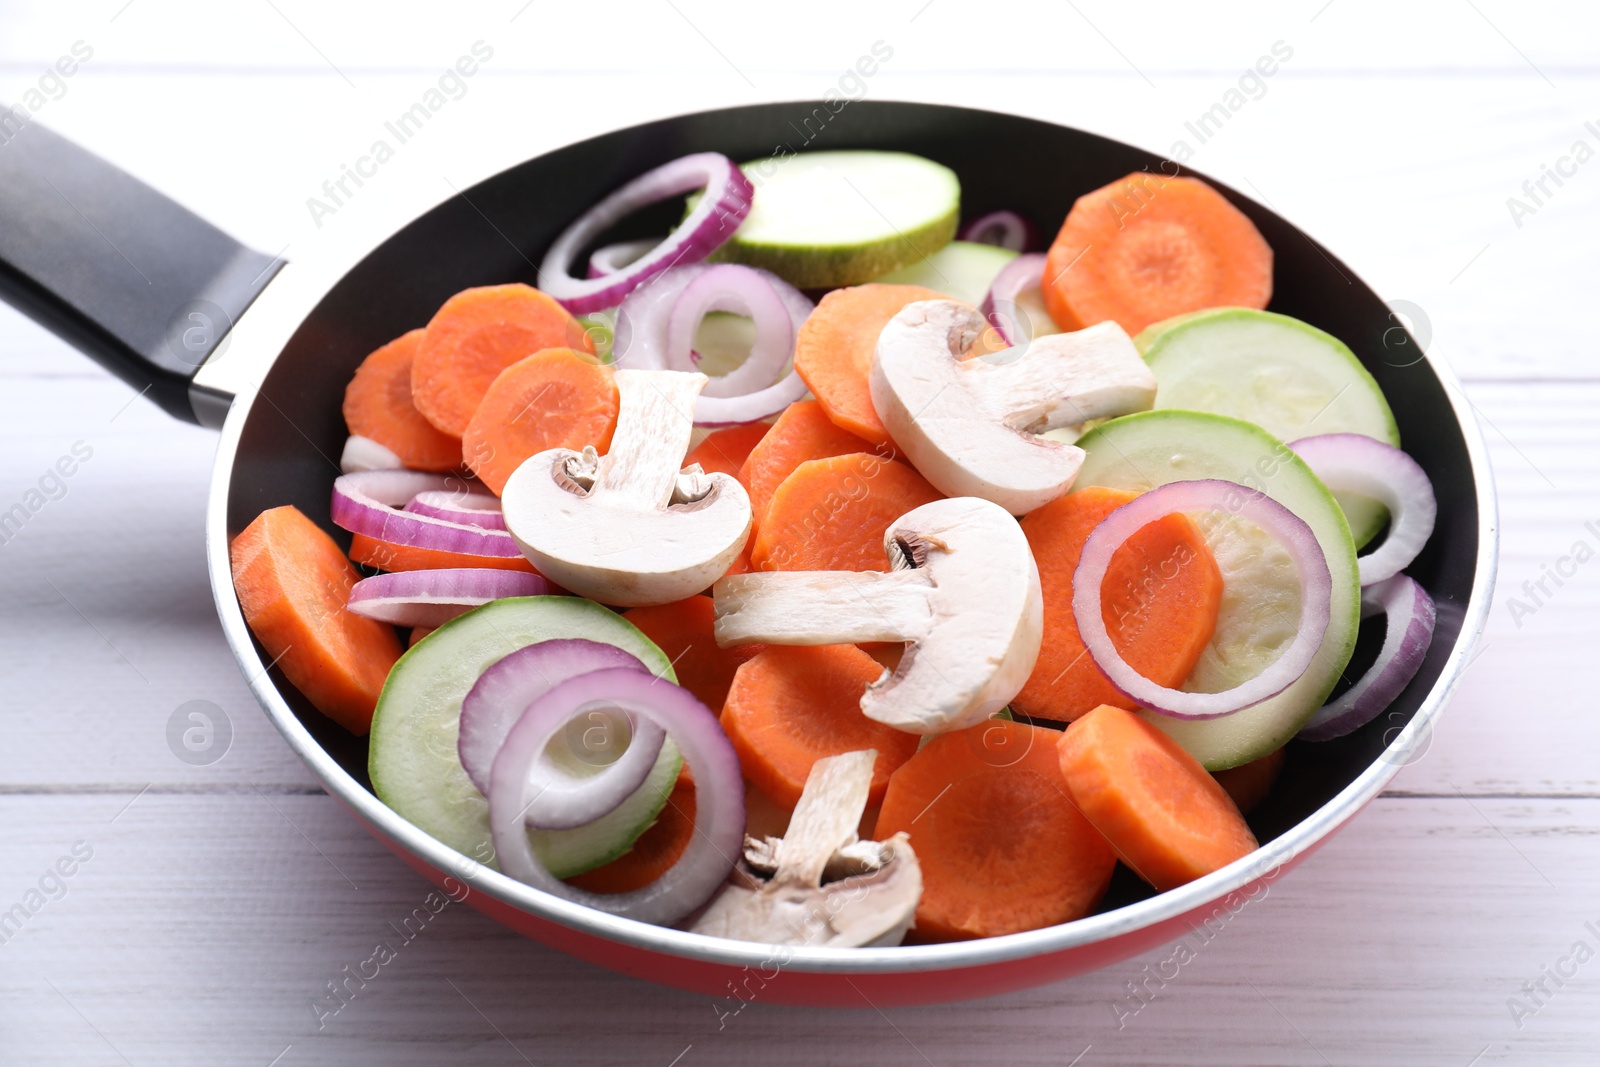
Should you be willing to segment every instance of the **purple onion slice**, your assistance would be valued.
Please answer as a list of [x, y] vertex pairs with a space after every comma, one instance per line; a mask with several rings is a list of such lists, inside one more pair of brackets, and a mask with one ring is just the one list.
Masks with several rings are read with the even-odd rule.
[[[1275, 696], [1297, 680], [1311, 665], [1329, 625], [1332, 581], [1326, 558], [1311, 528], [1290, 510], [1265, 494], [1228, 481], [1214, 479], [1173, 482], [1147, 492], [1112, 512], [1089, 534], [1073, 579], [1073, 613], [1084, 645], [1098, 667], [1118, 690], [1142, 708], [1178, 719], [1208, 719], [1230, 714]], [[1274, 539], [1288, 554], [1300, 586], [1300, 612], [1296, 637], [1282, 653], [1256, 676], [1220, 693], [1191, 693], [1165, 687], [1145, 678], [1123, 660], [1108, 632], [1102, 612], [1101, 590], [1112, 555], [1128, 538], [1148, 524], [1174, 512], [1221, 512], [1250, 521]]]
[[975, 218], [963, 227], [957, 236], [959, 240], [996, 246], [1020, 253], [1024, 253], [1039, 247], [1037, 230], [1026, 218], [1016, 212], [1008, 210], [997, 210]]
[[1363, 434], [1339, 433], [1302, 438], [1288, 445], [1330, 489], [1371, 498], [1383, 504], [1389, 511], [1389, 531], [1377, 549], [1357, 559], [1361, 584], [1364, 588], [1394, 577], [1412, 563], [1430, 538], [1438, 514], [1435, 494], [1426, 472], [1404, 451]]
[[1431, 643], [1436, 621], [1436, 605], [1418, 583], [1407, 575], [1398, 575], [1363, 590], [1361, 601], [1363, 618], [1382, 613], [1386, 621], [1385, 639], [1373, 665], [1349, 690], [1317, 711], [1296, 736], [1309, 741], [1326, 741], [1349, 734], [1382, 713], [1416, 676]]
[[397, 626], [434, 628], [490, 601], [506, 597], [546, 595], [550, 586], [542, 577], [530, 573], [492, 568], [471, 567], [406, 571], [381, 574], [358, 581], [351, 589], [348, 605], [351, 612]]
[[[685, 156], [650, 171], [619, 188], [582, 215], [555, 239], [540, 265], [537, 286], [577, 316], [617, 306], [635, 288], [671, 266], [699, 262], [729, 239], [749, 212], [754, 186], [733, 161], [717, 153], [705, 152]], [[685, 219], [667, 238], [626, 266], [596, 278], [578, 279], [570, 271], [579, 252], [619, 220], [648, 205], [698, 190], [704, 191]]]
[[[683, 918], [707, 901], [733, 870], [742, 848], [746, 821], [743, 784], [737, 755], [713, 712], [687, 691], [641, 670], [622, 668], [599, 670], [566, 679], [533, 702], [512, 727], [493, 765], [489, 809], [493, 841], [500, 866], [507, 874], [545, 892], [605, 912], [645, 922], [669, 924]], [[664, 729], [693, 770], [696, 794], [694, 833], [676, 863], [653, 882], [635, 891], [601, 895], [578, 889], [555, 878], [532, 851], [525, 829], [524, 811], [533, 797], [528, 772], [553, 737], [571, 721], [590, 711], [630, 713], [636, 721], [649, 719]]]
[[[666, 733], [655, 722], [625, 715], [594, 712], [560, 745], [551, 746], [529, 767], [530, 797], [525, 824], [538, 829], [569, 829], [595, 821], [615, 808], [645, 782], [661, 748]], [[631, 669], [648, 672], [644, 664], [628, 652], [610, 644], [583, 639], [554, 639], [525, 646], [495, 662], [481, 675], [463, 701], [458, 738], [458, 756], [471, 781], [486, 798], [491, 793], [493, 763], [511, 729], [531, 703], [566, 679], [601, 669]]]
[[461, 483], [458, 477], [403, 470], [377, 470], [344, 475], [335, 480], [331, 508], [332, 522], [345, 529], [395, 544], [472, 555], [513, 558], [523, 555], [507, 532], [444, 520], [415, 512], [398, 510], [421, 493], [433, 490], [447, 491]]

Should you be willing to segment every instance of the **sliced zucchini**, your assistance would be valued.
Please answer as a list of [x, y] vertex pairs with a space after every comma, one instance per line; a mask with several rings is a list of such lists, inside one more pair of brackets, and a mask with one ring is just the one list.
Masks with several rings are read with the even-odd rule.
[[[1178, 410], [1152, 410], [1114, 419], [1085, 434], [1078, 442], [1088, 453], [1074, 485], [1143, 491], [1174, 481], [1215, 478], [1235, 482], [1265, 492], [1309, 524], [1323, 550], [1332, 578], [1330, 622], [1319, 651], [1306, 673], [1276, 697], [1222, 718], [1189, 722], [1144, 711], [1145, 717], [1174, 738], [1211, 771], [1236, 766], [1266, 755], [1287, 742], [1325, 701], [1339, 679], [1354, 648], [1360, 620], [1360, 592], [1355, 550], [1343, 512], [1320, 480], [1283, 443], [1252, 423], [1220, 415]], [[1207, 539], [1226, 585], [1215, 634], [1184, 689], [1220, 692], [1254, 675], [1294, 639], [1300, 591], [1285, 552], [1257, 528], [1242, 520], [1230, 518], [1208, 525]]]
[[[1379, 386], [1348, 346], [1330, 334], [1292, 317], [1253, 309], [1219, 308], [1187, 314], [1152, 325], [1134, 339], [1159, 381], [1155, 407], [1213, 412], [1253, 422], [1284, 442], [1326, 433], [1359, 433], [1398, 447], [1400, 438], [1393, 414]], [[1384, 506], [1368, 498], [1336, 493], [1358, 548], [1372, 539], [1388, 519]]]
[[[636, 656], [657, 676], [677, 681], [669, 660], [654, 643], [618, 614], [592, 602], [568, 595], [499, 599], [444, 624], [406, 652], [391, 670], [376, 708], [370, 736], [369, 775], [378, 798], [421, 829], [465, 855], [494, 866], [487, 804], [460, 764], [457, 747], [461, 702], [484, 669], [519, 647], [554, 638], [583, 638], [614, 645]], [[528, 832], [534, 849], [556, 877], [567, 877], [597, 867], [623, 854], [656, 819], [682, 767], [677, 748], [668, 739], [644, 783], [622, 805], [596, 822], [573, 830]]]
[[710, 258], [765, 268], [804, 290], [861, 284], [928, 256], [953, 240], [959, 220], [959, 182], [953, 170], [927, 159], [906, 153], [871, 151], [828, 151], [766, 158], [742, 166], [755, 188], [751, 210], [731, 239]]

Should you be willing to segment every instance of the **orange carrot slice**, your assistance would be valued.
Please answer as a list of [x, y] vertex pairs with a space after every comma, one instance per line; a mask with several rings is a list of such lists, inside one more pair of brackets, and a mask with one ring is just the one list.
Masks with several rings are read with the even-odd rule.
[[711, 596], [696, 595], [673, 603], [632, 608], [622, 614], [659, 647], [673, 665], [680, 685], [689, 690], [713, 711], [721, 713], [737, 668], [761, 652], [765, 646], [753, 644], [724, 649], [718, 646], [712, 633], [715, 615]]
[[411, 377], [414, 358], [425, 331], [417, 328], [367, 355], [346, 388], [342, 412], [350, 433], [372, 439], [395, 453], [406, 467], [417, 470], [446, 471], [457, 468], [462, 462], [460, 438], [442, 432], [420, 414], [412, 400]]
[[713, 431], [685, 457], [684, 467], [699, 464], [705, 473], [725, 473], [736, 478], [751, 452], [772, 427], [762, 421]]
[[1170, 889], [1216, 870], [1257, 849], [1257, 841], [1231, 798], [1194, 758], [1166, 734], [1131, 711], [1102, 705], [1079, 718], [1061, 735], [1057, 746], [1061, 773], [1084, 816], [1105, 836], [1125, 863], [1159, 891]]
[[751, 449], [739, 472], [739, 477], [750, 495], [753, 516], [758, 527], [778, 486], [803, 462], [851, 453], [872, 451], [872, 445], [862, 438], [835, 425], [817, 400], [804, 400], [792, 404], [782, 413], [759, 443]]
[[629, 851], [611, 862], [567, 879], [568, 884], [593, 892], [608, 894], [630, 892], [652, 883], [676, 863], [693, 836], [696, 805], [693, 779], [686, 764], [656, 821], [635, 840]]
[[608, 449], [618, 416], [619, 397], [612, 370], [591, 355], [568, 348], [548, 348], [509, 365], [494, 379], [464, 430], [461, 445], [466, 463], [486, 486], [498, 495], [513, 472], [526, 459], [550, 448], [580, 449], [592, 445], [603, 455]]
[[[1102, 586], [1102, 611], [1111, 639], [1124, 659], [1143, 675], [1166, 687], [1178, 687], [1187, 679], [1214, 632], [1223, 586], [1221, 575], [1199, 530], [1184, 515], [1170, 515], [1138, 531], [1115, 553]], [[1133, 705], [1098, 670], [1080, 638], [1072, 608], [1072, 581], [1086, 538], [1107, 515], [1135, 497], [1136, 493], [1093, 486], [1064, 496], [1023, 517], [1022, 527], [1039, 569], [1044, 609], [1044, 640], [1034, 670], [1012, 703], [1019, 711], [1038, 718], [1068, 722], [1102, 704], [1132, 709]]]
[[407, 647], [413, 647], [424, 638], [433, 631], [434, 627], [418, 626], [412, 628], [408, 636]]
[[919, 286], [868, 284], [831, 291], [824, 296], [802, 325], [796, 337], [794, 367], [832, 421], [840, 427], [876, 445], [888, 444], [890, 438], [872, 406], [868, 378], [878, 337], [889, 321], [907, 305], [918, 301], [948, 299], [944, 294]]
[[1280, 748], [1253, 761], [1228, 769], [1211, 772], [1212, 776], [1234, 802], [1242, 814], [1248, 814], [1268, 795], [1281, 774], [1286, 758], [1286, 749]]
[[291, 505], [265, 510], [232, 541], [230, 555], [235, 589], [246, 621], [261, 644], [289, 680], [317, 709], [357, 735], [367, 734], [375, 705], [389, 670], [402, 652], [395, 629], [347, 610], [348, 593], [360, 576], [330, 536]]
[[545, 294], [522, 283], [466, 289], [447, 300], [430, 321], [416, 353], [412, 371], [413, 401], [426, 419], [443, 432], [460, 437], [492, 383], [506, 367], [542, 349], [564, 347], [593, 354], [593, 344], [578, 322], [558, 303]]
[[780, 805], [792, 808], [798, 801], [811, 768], [817, 759], [868, 748], [878, 750], [868, 804], [880, 803], [891, 773], [915, 753], [919, 738], [866, 718], [859, 709], [862, 693], [883, 674], [877, 661], [853, 645], [799, 646], [770, 646], [737, 669], [720, 720], [738, 755], [745, 777]]
[[1133, 335], [1156, 321], [1209, 307], [1235, 306], [1265, 309], [1272, 294], [1272, 251], [1252, 222], [1211, 186], [1197, 179], [1136, 172], [1077, 199], [1048, 253], [1042, 291], [1049, 314], [1063, 330], [1077, 330], [1110, 319]]
[[753, 570], [832, 570], [885, 571], [889, 568], [882, 538], [893, 521], [915, 508], [943, 497], [909, 465], [868, 453], [855, 453], [804, 462], [776, 488], [750, 552]]
[[479, 556], [398, 544], [355, 533], [352, 538], [349, 556], [354, 562], [386, 571], [401, 571], [449, 568], [478, 567], [535, 572], [531, 563], [524, 557]]
[[1063, 781], [1056, 752], [1056, 730], [998, 719], [934, 737], [892, 776], [874, 832], [880, 841], [901, 830], [907, 833], [923, 870], [924, 888], [913, 928], [919, 940], [952, 940], [1009, 934], [1069, 921], [1089, 914], [1103, 896], [1115, 865], [1115, 854], [1102, 836], [1075, 807]]

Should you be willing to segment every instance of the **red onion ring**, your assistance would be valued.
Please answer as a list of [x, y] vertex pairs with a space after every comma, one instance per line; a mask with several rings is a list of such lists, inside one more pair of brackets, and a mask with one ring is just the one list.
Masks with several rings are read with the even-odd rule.
[[1029, 316], [1018, 309], [1017, 300], [1024, 292], [1041, 289], [1047, 256], [1041, 252], [1019, 256], [1005, 265], [995, 277], [979, 309], [981, 313], [1006, 343], [1014, 348], [1025, 348], [1031, 341], [1032, 324]]
[[1435, 603], [1416, 581], [1405, 575], [1398, 575], [1362, 590], [1361, 604], [1363, 618], [1382, 613], [1387, 621], [1384, 641], [1372, 667], [1346, 692], [1317, 711], [1296, 736], [1304, 741], [1324, 741], [1345, 736], [1374, 719], [1397, 698], [1419, 671], [1433, 637], [1436, 620]]
[[[776, 335], [786, 334], [784, 362], [792, 355], [794, 337], [814, 306], [800, 291], [769, 272], [755, 268], [731, 264], [696, 264], [668, 269], [629, 295], [618, 311], [612, 352], [617, 368], [692, 370], [696, 368], [689, 354], [669, 345], [669, 330], [679, 304], [700, 277], [714, 272], [719, 290], [727, 283], [730, 306], [739, 293], [759, 292], [755, 284], [763, 281], [788, 313], [788, 322], [781, 326], [766, 312], [757, 322], [757, 338], [749, 359], [777, 344]], [[774, 382], [739, 396], [716, 395], [714, 386], [742, 372], [742, 367], [721, 379], [715, 377], [696, 401], [694, 420], [697, 425], [712, 427], [754, 422], [775, 415], [806, 394], [806, 386], [792, 367]], [[706, 310], [710, 310], [722, 293], [713, 291], [693, 297], [696, 304], [707, 299]], [[679, 343], [685, 331], [691, 338], [701, 316], [694, 314], [692, 326], [680, 327]], [[771, 308], [764, 298], [757, 297], [760, 306]]]
[[[1226, 480], [1176, 481], [1146, 492], [1109, 514], [1086, 539], [1073, 580], [1073, 614], [1084, 644], [1099, 669], [1119, 691], [1145, 709], [1179, 719], [1211, 719], [1255, 705], [1283, 691], [1306, 671], [1320, 647], [1330, 619], [1332, 580], [1324, 553], [1309, 526], [1286, 507], [1262, 493]], [[1219, 693], [1190, 693], [1161, 686], [1138, 673], [1122, 659], [1109, 635], [1102, 612], [1101, 589], [1112, 555], [1128, 538], [1148, 524], [1175, 512], [1222, 511], [1245, 519], [1262, 529], [1288, 552], [1302, 590], [1298, 632], [1288, 648], [1256, 676]]]
[[[649, 673], [644, 664], [628, 652], [613, 645], [581, 639], [556, 639], [525, 646], [493, 663], [482, 674], [462, 702], [457, 751], [470, 780], [486, 797], [490, 795], [494, 761], [513, 727], [530, 704], [567, 679], [597, 670], [626, 669]], [[541, 829], [572, 829], [607, 815], [644, 783], [657, 759], [666, 733], [656, 721], [628, 715], [629, 744], [614, 761], [605, 764], [574, 754], [571, 761], [556, 761], [546, 747], [529, 768], [528, 791], [531, 795], [524, 817], [525, 825]], [[598, 725], [609, 736], [623, 725], [610, 715]]]
[[377, 441], [360, 435], [352, 435], [347, 440], [340, 457], [340, 469], [344, 474], [376, 470], [402, 469], [405, 465], [398, 455]]
[[991, 245], [1022, 253], [1039, 246], [1037, 229], [1026, 218], [1015, 212], [1007, 210], [998, 210], [986, 214], [972, 220], [959, 231], [958, 240]]
[[427, 490], [417, 494], [402, 510], [465, 525], [474, 525], [484, 529], [501, 530], [506, 529], [499, 499], [491, 494], [461, 489], [447, 491], [441, 490]]
[[730, 264], [716, 264], [700, 272], [683, 287], [669, 313], [665, 331], [665, 357], [671, 369], [690, 371], [696, 369], [693, 346], [697, 330], [706, 314], [713, 311], [731, 312], [751, 319], [755, 326], [755, 338], [745, 362], [727, 374], [712, 378], [699, 395], [713, 397], [739, 397], [772, 386], [779, 380], [793, 353], [795, 330], [786, 305], [769, 282], [751, 268]]
[[633, 263], [660, 243], [661, 238], [646, 238], [638, 240], [618, 242], [601, 247], [591, 254], [588, 265], [588, 278], [593, 279], [615, 273]]
[[[537, 286], [576, 315], [614, 307], [639, 285], [671, 266], [701, 261], [733, 234], [750, 210], [754, 186], [735, 163], [719, 153], [705, 152], [685, 156], [650, 171], [622, 186], [583, 214], [554, 240], [540, 265]], [[673, 233], [629, 265], [597, 278], [578, 280], [569, 273], [578, 252], [616, 222], [639, 209], [667, 198], [703, 189], [704, 193]]]
[[[500, 866], [507, 874], [545, 892], [605, 912], [645, 922], [669, 924], [683, 918], [709, 899], [731, 872], [741, 852], [746, 824], [743, 785], [737, 755], [713, 713], [686, 690], [641, 671], [623, 668], [594, 671], [563, 681], [531, 704], [510, 731], [493, 765], [489, 805], [492, 836]], [[553, 877], [533, 852], [524, 829], [523, 810], [529, 799], [526, 783], [530, 766], [555, 734], [576, 715], [595, 708], [619, 708], [659, 723], [680, 749], [695, 776], [696, 810], [693, 836], [676, 863], [648, 886], [622, 894], [599, 894], [578, 889]]]
[[434, 628], [489, 601], [506, 597], [546, 595], [551, 588], [541, 576], [525, 572], [473, 567], [392, 572], [365, 578], [355, 584], [349, 593], [348, 607], [353, 613], [397, 626]]
[[395, 544], [473, 555], [513, 558], [522, 554], [508, 533], [436, 518], [398, 509], [424, 491], [449, 489], [460, 481], [452, 476], [402, 470], [381, 470], [343, 475], [334, 481], [331, 514], [332, 521], [341, 528]]
[[1390, 513], [1389, 531], [1378, 548], [1358, 559], [1360, 582], [1364, 588], [1394, 577], [1411, 564], [1430, 538], [1438, 514], [1435, 494], [1426, 472], [1404, 451], [1362, 434], [1338, 433], [1303, 438], [1288, 445], [1330, 489], [1368, 497], [1382, 503]]

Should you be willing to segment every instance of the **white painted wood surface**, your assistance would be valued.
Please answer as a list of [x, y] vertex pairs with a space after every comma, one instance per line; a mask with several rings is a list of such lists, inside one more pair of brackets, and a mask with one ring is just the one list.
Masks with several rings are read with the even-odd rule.
[[[304, 202], [478, 39], [496, 54], [429, 128], [320, 233], [360, 212], [401, 217], [419, 177], [463, 185], [512, 161], [601, 130], [692, 108], [821, 95], [878, 39], [895, 48], [866, 95], [983, 105], [1078, 125], [1164, 151], [1277, 40], [1295, 55], [1191, 162], [1271, 202], [1334, 249], [1390, 299], [1415, 303], [1480, 410], [1501, 486], [1502, 584], [1484, 650], [1422, 760], [1320, 853], [1247, 911], [1119, 1029], [1114, 1004], [1170, 950], [1031, 992], [956, 1007], [832, 1012], [754, 1004], [720, 1030], [709, 1000], [613, 976], [520, 939], [464, 908], [450, 906], [348, 1007], [318, 1030], [311, 1000], [422, 900], [427, 888], [324, 796], [256, 709], [218, 633], [200, 550], [212, 437], [172, 422], [28, 321], [0, 308], [0, 502], [9, 506], [80, 440], [94, 453], [0, 556], [0, 911], [25, 898], [62, 856], [93, 851], [0, 953], [0, 1064], [709, 1063], [1389, 1064], [1593, 1063], [1600, 1046], [1600, 961], [1532, 999], [1522, 991], [1600, 929], [1600, 732], [1591, 677], [1600, 569], [1581, 569], [1535, 615], [1514, 619], [1505, 601], [1600, 521], [1600, 381], [1591, 336], [1600, 163], [1582, 166], [1517, 225], [1505, 202], [1582, 139], [1600, 148], [1600, 58], [1591, 6], [1339, 1], [1234, 6], [992, 3], [814, 4], [780, 15], [692, 0], [634, 6], [498, 3], [455, 12], [424, 3], [358, 10], [291, 0], [236, 5], [103, 0], [0, 12], [0, 99], [19, 100], [80, 39], [95, 53], [38, 114], [266, 251], [310, 257], [320, 241]], [[226, 758], [206, 768], [180, 763], [165, 743], [168, 716], [194, 698], [224, 708], [235, 734]], [[1513, 1019], [1509, 997], [1538, 1011]]]

